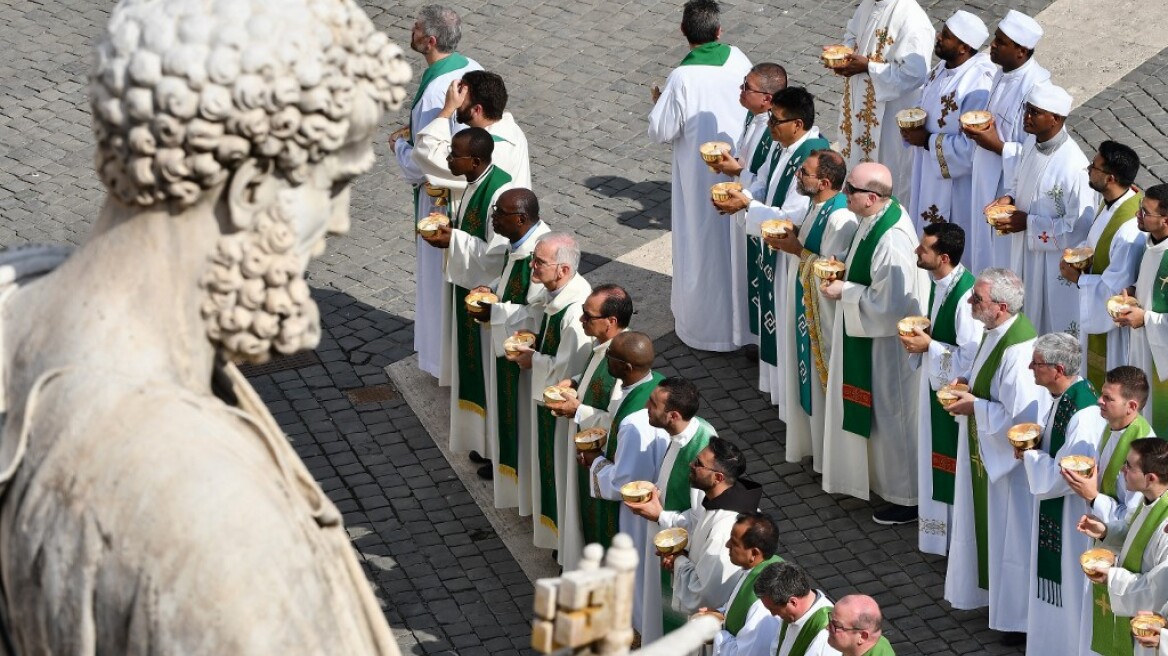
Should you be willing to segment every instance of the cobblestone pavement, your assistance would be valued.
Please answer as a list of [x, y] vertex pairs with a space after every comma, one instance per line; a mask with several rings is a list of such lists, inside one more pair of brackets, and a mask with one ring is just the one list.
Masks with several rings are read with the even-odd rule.
[[[313, 473], [340, 507], [405, 653], [507, 654], [527, 651], [531, 586], [408, 408], [389, 387], [383, 368], [412, 351], [413, 242], [406, 194], [381, 143], [381, 161], [354, 189], [352, 234], [330, 242], [329, 254], [312, 266], [310, 280], [324, 317], [325, 337], [317, 353], [253, 375], [253, 380]], [[580, 0], [468, 2], [457, 4], [464, 17], [464, 51], [508, 79], [512, 110], [531, 141], [535, 186], [551, 223], [579, 234], [586, 250], [584, 272], [642, 245], [668, 229], [669, 150], [650, 145], [644, 135], [649, 85], [660, 82], [685, 51], [677, 29], [681, 2]], [[870, 524], [868, 503], [824, 495], [806, 468], [781, 462], [782, 425], [754, 388], [756, 369], [740, 356], [694, 353], [670, 335], [658, 341], [663, 370], [696, 378], [703, 391], [706, 418], [750, 447], [752, 477], [767, 485], [766, 509], [783, 508], [784, 552], [805, 566], [833, 596], [857, 589], [878, 596], [890, 621], [889, 635], [901, 653], [944, 654], [999, 653], [980, 613], [958, 613], [940, 603], [943, 562], [915, 552], [913, 528], [887, 529]], [[107, 19], [105, 5], [78, 0], [47, 2], [0, 2], [0, 37], [8, 50], [0, 63], [0, 246], [31, 242], [80, 242], [103, 196], [91, 168], [92, 142], [85, 88], [91, 44]], [[820, 100], [821, 123], [832, 124], [839, 83], [825, 74], [814, 58], [819, 45], [838, 41], [853, 4], [844, 0], [726, 1], [724, 38], [754, 59], [786, 64], [793, 84], [805, 84]], [[1162, 52], [1085, 105], [1070, 121], [1076, 136], [1088, 144], [1110, 137], [1133, 144], [1149, 164], [1143, 184], [1166, 179], [1163, 88], [1168, 60]], [[992, 23], [1010, 7], [1037, 14], [1048, 1], [944, 0], [922, 3], [938, 23], [963, 4]], [[403, 45], [418, 4], [367, 6], [376, 23]], [[405, 118], [399, 114], [386, 120], [386, 132]]]

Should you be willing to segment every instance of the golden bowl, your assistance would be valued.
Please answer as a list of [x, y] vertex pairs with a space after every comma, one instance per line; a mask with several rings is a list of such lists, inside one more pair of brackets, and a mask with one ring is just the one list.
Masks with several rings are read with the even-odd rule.
[[1017, 209], [1015, 205], [1005, 204], [995, 205], [986, 208], [984, 213], [987, 223], [997, 228], [999, 223], [1007, 221], [1010, 217]]
[[917, 328], [927, 332], [931, 324], [929, 318], [922, 316], [911, 316], [901, 319], [897, 324], [898, 332], [904, 336], [910, 336], [914, 335], [914, 329]]
[[1086, 574], [1096, 574], [1102, 567], [1111, 567], [1115, 565], [1117, 561], [1117, 556], [1113, 551], [1100, 547], [1089, 549], [1081, 554], [1080, 559], [1081, 567]]
[[1091, 266], [1094, 248], [1086, 245], [1081, 247], [1064, 249], [1063, 256], [1063, 260], [1073, 267], [1081, 271], [1085, 270]]
[[670, 528], [658, 532], [653, 539], [658, 554], [662, 556], [679, 553], [687, 547], [688, 543], [688, 532], [683, 528]]
[[1071, 455], [1060, 458], [1059, 465], [1062, 469], [1074, 472], [1083, 477], [1092, 477], [1096, 462], [1094, 458], [1080, 455]]
[[1007, 438], [1014, 447], [1020, 450], [1026, 450], [1034, 448], [1038, 445], [1042, 437], [1042, 426], [1036, 423], [1023, 423], [1014, 426], [1007, 430]]
[[531, 348], [535, 344], [536, 337], [533, 333], [527, 332], [517, 332], [504, 340], [504, 349], [507, 354], [515, 355], [521, 352], [521, 347]]
[[426, 195], [432, 198], [441, 198], [449, 196], [449, 189], [441, 187], [434, 186], [427, 182], [423, 186]]
[[603, 449], [606, 443], [607, 430], [603, 428], [590, 428], [576, 434], [573, 439], [576, 447], [578, 451], [590, 451]]
[[649, 499], [649, 498], [656, 486], [652, 483], [647, 481], [634, 481], [623, 485], [620, 489], [620, 493], [624, 501], [632, 503], [641, 503]]
[[855, 53], [853, 49], [845, 45], [838, 44], [825, 47], [821, 55], [821, 59], [826, 66], [833, 68], [838, 68], [844, 65], [849, 56]]
[[1119, 318], [1120, 315], [1131, 309], [1141, 307], [1135, 297], [1123, 295], [1116, 295], [1109, 298], [1106, 305], [1107, 312], [1114, 319]]
[[942, 407], [947, 408], [958, 400], [958, 393], [967, 393], [970, 389], [969, 385], [957, 383], [958, 384], [948, 384], [944, 385], [939, 389], [935, 393], [938, 400]]
[[833, 281], [843, 279], [846, 265], [840, 261], [832, 259], [819, 259], [813, 265], [813, 271], [816, 276], [824, 281]]
[[732, 145], [728, 142], [714, 141], [703, 143], [700, 147], [700, 153], [703, 160], [711, 164], [720, 161], [723, 153], [730, 153], [732, 149]]
[[466, 306], [469, 310], [478, 310], [498, 302], [499, 298], [496, 294], [488, 292], [471, 292], [465, 297], [464, 302]]
[[432, 237], [436, 235], [441, 227], [450, 225], [450, 219], [446, 215], [439, 213], [431, 213], [417, 223], [417, 232], [424, 237]]
[[577, 395], [576, 390], [570, 387], [548, 386], [543, 390], [543, 396], [545, 403], [558, 403], [566, 400], [571, 397], [572, 399]]
[[761, 236], [771, 238], [778, 237], [782, 237], [794, 230], [794, 224], [790, 221], [777, 219], [763, 221], [760, 226]]
[[1158, 636], [1161, 630], [1164, 629], [1168, 622], [1163, 616], [1155, 613], [1137, 615], [1131, 618], [1130, 622], [1132, 634], [1136, 637], [1149, 638]]
[[899, 127], [903, 129], [911, 129], [923, 127], [927, 120], [927, 113], [923, 108], [914, 107], [899, 111], [896, 115], [896, 120]]
[[729, 200], [731, 191], [741, 191], [742, 187], [741, 183], [735, 182], [721, 182], [714, 184], [711, 188], [711, 196], [713, 200], [721, 202]]
[[970, 129], [983, 131], [989, 129], [993, 124], [993, 116], [991, 112], [984, 110], [974, 110], [963, 113], [960, 117], [960, 121], [962, 125]]

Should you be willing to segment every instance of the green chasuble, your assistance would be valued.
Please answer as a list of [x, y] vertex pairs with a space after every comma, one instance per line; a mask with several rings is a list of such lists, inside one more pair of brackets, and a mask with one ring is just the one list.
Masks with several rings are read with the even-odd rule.
[[[605, 503], [613, 503], [606, 500], [593, 498], [591, 494], [590, 478], [586, 470], [579, 470], [577, 477], [579, 507], [584, 544], [600, 543], [608, 546], [614, 533], [605, 535], [598, 520], [599, 506]], [[601, 362], [586, 385], [580, 391], [582, 404], [593, 408], [607, 409], [616, 380], [608, 371], [606, 363]], [[586, 372], [596, 354], [594, 351], [590, 356], [589, 363], [584, 366]]]
[[[979, 588], [988, 589], [988, 477], [980, 455], [977, 426], [975, 415], [971, 415], [968, 420], [968, 441], [974, 514]], [[978, 399], [989, 400], [993, 377], [1000, 368], [1002, 358], [1007, 348], [1038, 337], [1034, 328], [1026, 316], [1019, 313], [1012, 324], [990, 352], [978, 372], [970, 391]]]
[[[1130, 626], [1131, 617], [1115, 615], [1111, 610], [1107, 585], [1092, 583], [1092, 628], [1091, 649], [1102, 656], [1131, 656], [1135, 651]], [[1153, 534], [1168, 516], [1168, 493], [1149, 506], [1141, 500], [1140, 507], [1129, 526], [1133, 526], [1136, 520], [1147, 515], [1118, 566], [1133, 573], [1144, 573], [1142, 566], [1142, 557]]]
[[[554, 531], [558, 529], [558, 514], [556, 492], [557, 482], [555, 478], [555, 446], [556, 428], [558, 419], [544, 404], [538, 404], [536, 409], [538, 453], [532, 455], [538, 459], [541, 476], [540, 485], [540, 522]], [[561, 339], [562, 320], [571, 303], [553, 315], [544, 314], [540, 331], [537, 337], [538, 352], [555, 358]]]
[[[717, 434], [705, 420], [695, 416], [691, 421], [697, 422], [698, 426], [694, 435], [679, 451], [667, 480], [663, 505], [664, 511], [684, 512], [691, 509], [689, 470], [691, 464], [708, 444], [710, 438]], [[668, 633], [682, 626], [688, 621], [688, 616], [672, 610], [672, 572], [661, 569], [661, 585], [664, 633]]]
[[737, 593], [727, 609], [723, 628], [732, 635], [737, 636], [744, 626], [750, 609], [758, 598], [754, 590], [754, 584], [759, 574], [771, 564], [783, 562], [782, 558], [776, 555], [761, 562], [755, 566], [745, 575]]
[[[497, 415], [499, 456], [496, 468], [496, 472], [518, 481], [518, 462], [519, 404], [527, 399], [520, 399], [519, 384], [521, 371], [517, 363], [512, 362], [503, 357], [496, 357]], [[520, 304], [526, 304], [526, 297], [530, 281], [532, 253], [523, 259], [514, 262], [508, 279], [504, 282], [501, 290], [497, 292], [501, 302]]]
[[[754, 265], [748, 269], [748, 288], [751, 295], [748, 307], [758, 307], [757, 323], [760, 340], [759, 347], [759, 356], [762, 361], [776, 367], [778, 362], [777, 313], [775, 297], [775, 279], [778, 262], [778, 252], [765, 246], [760, 238], [748, 241], [747, 262]], [[769, 200], [769, 206], [781, 207], [790, 188], [795, 182], [797, 170], [812, 151], [831, 147], [823, 138], [808, 138], [792, 153], [788, 162], [783, 168], [773, 194]], [[767, 189], [775, 173], [775, 167], [781, 158], [782, 148], [772, 148], [771, 169], [768, 174]]]
[[895, 656], [895, 652], [886, 637], [881, 636], [877, 642], [869, 651], [865, 652], [863, 656]]
[[[763, 133], [750, 157], [749, 170], [752, 175], [757, 175], [762, 165], [772, 153], [773, 138], [770, 131], [769, 126], [763, 126]], [[748, 313], [749, 329], [752, 335], [758, 336], [758, 318], [759, 312], [757, 288], [748, 286]], [[746, 271], [746, 280], [750, 280], [751, 272], [757, 256], [762, 250], [762, 242], [761, 237], [746, 235], [747, 255], [745, 259]], [[744, 136], [752, 121], [755, 114], [748, 112], [744, 128]]]
[[[846, 316], [840, 316], [843, 323], [843, 370], [842, 383], [843, 411], [842, 428], [865, 438], [870, 438], [873, 414], [872, 365], [872, 338], [849, 336]], [[857, 244], [853, 237], [853, 247], [846, 273], [846, 281], [866, 286], [873, 283], [871, 265], [875, 249], [883, 235], [893, 228], [902, 215], [902, 209], [897, 199], [892, 199], [884, 212], [879, 218], [875, 218], [873, 227]]]
[[[1121, 434], [1118, 443], [1105, 464], [1101, 458], [1097, 465], [1102, 473], [1099, 479], [1099, 493], [1118, 500], [1118, 479], [1123, 465], [1129, 452], [1131, 442], [1136, 439], [1152, 436], [1153, 432], [1150, 425], [1142, 415], [1137, 414], [1135, 418]], [[1111, 438], [1111, 427], [1105, 427], [1102, 434], [1098, 451], [1102, 456]]]
[[[652, 372], [650, 381], [634, 388], [622, 400], [610, 425], [604, 455], [607, 460], [614, 461], [619, 439], [619, 426], [626, 417], [645, 408], [651, 394], [664, 377], [656, 372]], [[594, 499], [596, 511], [592, 517], [582, 516], [585, 535], [595, 535], [599, 543], [607, 549], [611, 544], [611, 539], [619, 531], [619, 511], [623, 502], [619, 500]]]
[[[813, 612], [802, 625], [798, 634], [787, 656], [804, 656], [817, 635], [828, 627], [832, 607], [824, 606]], [[780, 648], [785, 638], [789, 625], [784, 622], [780, 630], [778, 641]]]
[[692, 49], [683, 59], [679, 66], [698, 65], [715, 66], [719, 67], [724, 65], [732, 52], [730, 46], [715, 41], [704, 44]]
[[[956, 460], [958, 449], [958, 426], [954, 417], [947, 412], [937, 399], [935, 394], [929, 394], [929, 402], [932, 451], [931, 462], [932, 484], [932, 500], [951, 505], [954, 503]], [[931, 335], [933, 339], [946, 344], [955, 344], [957, 339], [955, 320], [958, 307], [964, 294], [974, 287], [975, 277], [962, 266], [960, 274], [950, 287], [944, 299], [939, 301], [934, 297], [935, 283], [930, 292], [930, 314], [934, 303], [942, 302], [932, 326]]]
[[[1059, 497], [1039, 501], [1038, 518], [1038, 541], [1036, 561], [1037, 595], [1039, 599], [1058, 607], [1062, 607], [1062, 581], [1061, 558], [1063, 542], [1063, 514], [1065, 497]], [[1060, 397], [1056, 405], [1054, 418], [1046, 451], [1053, 458], [1064, 445], [1066, 440], [1066, 430], [1073, 416], [1079, 411], [1096, 406], [1098, 398], [1087, 379], [1081, 379], [1070, 386]]]
[[[825, 202], [808, 225], [806, 219], [802, 230], [805, 235], [804, 249], [800, 257], [799, 273], [796, 277], [794, 297], [790, 302], [796, 313], [794, 325], [797, 354], [797, 370], [800, 404], [805, 414], [809, 416], [813, 414], [811, 385], [813, 368], [817, 370], [824, 367], [819, 326], [818, 291], [817, 286], [810, 279], [804, 280], [804, 276], [811, 276], [813, 258], [821, 254], [822, 240], [831, 214], [846, 207], [847, 196], [840, 193]], [[826, 379], [822, 376], [821, 383]]]
[[[1122, 225], [1135, 217], [1144, 193], [1138, 192], [1117, 208], [1106, 225], [1095, 247], [1090, 273], [1101, 276], [1110, 264], [1110, 247], [1117, 232]], [[1096, 389], [1102, 389], [1107, 369], [1106, 359], [1107, 351], [1107, 334], [1088, 334], [1087, 377]], [[1103, 211], [1104, 205], [1100, 204], [1099, 211]]]
[[[471, 317], [463, 300], [471, 292], [464, 287], [453, 285], [453, 320], [458, 349], [456, 359], [459, 372], [457, 395], [459, 408], [486, 417], [487, 400], [482, 354], [482, 334], [480, 324]], [[452, 227], [486, 242], [490, 202], [498, 188], [511, 181], [511, 176], [498, 167], [492, 167], [483, 174], [483, 179], [471, 196], [463, 205], [462, 216]]]

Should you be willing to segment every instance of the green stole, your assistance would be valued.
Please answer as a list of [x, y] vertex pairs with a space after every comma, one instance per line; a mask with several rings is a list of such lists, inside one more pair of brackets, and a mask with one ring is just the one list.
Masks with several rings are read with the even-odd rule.
[[[683, 512], [691, 509], [689, 493], [691, 489], [689, 475], [690, 465], [707, 445], [711, 436], [715, 437], [716, 433], [706, 420], [696, 417], [691, 420], [698, 423], [698, 427], [693, 437], [679, 451], [667, 480], [665, 494], [662, 509], [666, 511]], [[661, 582], [663, 618], [663, 632], [668, 633], [684, 625], [689, 617], [672, 610], [672, 572], [661, 569]]]
[[732, 52], [730, 46], [714, 41], [692, 48], [690, 51], [683, 59], [679, 66], [698, 65], [715, 66], [719, 67], [724, 65]]
[[[1134, 652], [1132, 635], [1130, 629], [1130, 617], [1115, 615], [1110, 606], [1108, 588], [1107, 584], [1097, 584], [1092, 582], [1092, 628], [1091, 649], [1102, 656], [1130, 656]], [[1164, 494], [1152, 506], [1142, 503], [1129, 528], [1146, 512], [1148, 513], [1119, 565], [1124, 569], [1134, 573], [1143, 573], [1142, 564], [1142, 556], [1153, 534], [1168, 516], [1168, 494]]]
[[[955, 419], [938, 401], [935, 394], [929, 394], [930, 425], [932, 450], [931, 461], [932, 485], [932, 500], [950, 505], [954, 504], [956, 460], [958, 452], [958, 426]], [[976, 278], [965, 268], [953, 283], [935, 316], [931, 332], [932, 339], [947, 344], [955, 344], [957, 339], [955, 319], [961, 297], [973, 288]], [[930, 290], [930, 313], [935, 301], [935, 283]]]
[[[749, 170], [755, 176], [772, 151], [773, 138], [768, 127], [763, 127], [763, 134], [755, 148], [751, 160]], [[756, 287], [748, 285], [748, 311], [749, 329], [752, 335], [759, 335], [758, 322], [759, 309], [757, 301], [758, 295]], [[751, 273], [759, 253], [762, 253], [762, 243], [761, 237], [747, 235], [747, 252], [746, 259], [747, 281], [751, 280]], [[755, 115], [748, 113], [744, 130], [748, 128]]]
[[[614, 461], [618, 443], [620, 423], [631, 414], [644, 409], [653, 391], [664, 377], [656, 372], [652, 372], [650, 381], [634, 388], [622, 400], [610, 425], [604, 455], [607, 460]], [[607, 549], [610, 545], [612, 537], [619, 531], [619, 512], [622, 502], [603, 499], [595, 499], [596, 511], [592, 528], [584, 531], [592, 530], [593, 534], [599, 536], [598, 542]]]
[[[600, 504], [613, 503], [602, 499], [597, 499], [591, 496], [590, 478], [586, 470], [581, 470], [577, 476], [578, 496], [581, 526], [584, 538], [584, 544], [601, 543], [608, 546], [614, 533], [605, 534], [598, 519]], [[587, 385], [580, 390], [582, 392], [581, 403], [592, 408], [607, 408], [615, 385], [616, 379], [609, 373], [605, 362], [600, 362]], [[584, 369], [586, 372], [595, 354], [594, 351]]]
[[[778, 362], [777, 318], [775, 303], [775, 287], [774, 283], [778, 261], [778, 252], [765, 246], [760, 238], [748, 243], [747, 262], [754, 262], [754, 267], [748, 270], [749, 289], [752, 296], [748, 307], [758, 306], [756, 319], [760, 338], [759, 356], [762, 361], [776, 367]], [[769, 203], [773, 207], [781, 207], [790, 187], [794, 183], [797, 171], [809, 154], [814, 150], [830, 148], [830, 144], [822, 138], [808, 138], [793, 152], [782, 172]], [[780, 158], [783, 149], [772, 149], [772, 167], [768, 174], [768, 188], [775, 172], [774, 166]]]
[[[496, 471], [517, 481], [518, 466], [519, 402], [519, 384], [521, 371], [517, 363], [509, 361], [504, 357], [496, 357], [497, 415], [499, 457]], [[525, 305], [527, 292], [530, 282], [532, 253], [523, 259], [514, 261], [510, 275], [499, 293], [501, 303], [505, 302]]]
[[[766, 160], [770, 152], [773, 140], [768, 126], [764, 126], [762, 134], [753, 152], [748, 169], [752, 175], [756, 174]], [[748, 111], [744, 124], [743, 133], [744, 140], [752, 122], [756, 115]]]
[[[458, 349], [456, 361], [459, 373], [457, 396], [459, 408], [486, 417], [487, 398], [482, 353], [482, 331], [479, 323], [469, 315], [466, 305], [462, 300], [471, 292], [467, 289], [453, 284], [454, 327]], [[469, 199], [464, 203], [460, 218], [453, 227], [483, 241], [487, 241], [486, 229], [491, 199], [498, 188], [511, 181], [511, 177], [499, 167], [493, 167], [484, 173], [484, 178]]]
[[[843, 375], [842, 380], [843, 414], [842, 429], [866, 438], [870, 437], [873, 417], [872, 362], [873, 338], [849, 336], [846, 314], [839, 319], [843, 321]], [[847, 268], [846, 281], [866, 286], [873, 283], [871, 267], [874, 251], [881, 238], [895, 225], [902, 215], [902, 209], [898, 200], [892, 199], [881, 216], [873, 219], [874, 225], [867, 235], [856, 244], [853, 240], [853, 251]]]
[[[1038, 540], [1036, 561], [1037, 593], [1038, 598], [1055, 606], [1061, 607], [1062, 566], [1061, 559], [1063, 540], [1063, 515], [1065, 496], [1040, 501], [1038, 511]], [[1089, 381], [1081, 379], [1069, 387], [1059, 398], [1056, 408], [1047, 453], [1053, 458], [1065, 444], [1067, 427], [1075, 414], [1079, 411], [1096, 406], [1098, 399]]]
[[[793, 303], [796, 313], [794, 324], [797, 350], [797, 374], [799, 382], [799, 394], [800, 404], [805, 414], [811, 416], [813, 412], [811, 387], [813, 350], [817, 359], [822, 359], [818, 326], [818, 314], [817, 289], [814, 285], [804, 284], [801, 261], [800, 273], [796, 277]], [[815, 255], [820, 255], [822, 239], [832, 213], [846, 206], [847, 197], [840, 192], [825, 202], [807, 228], [804, 246], [805, 251]]]
[[[974, 514], [979, 587], [988, 590], [988, 478], [980, 455], [976, 415], [970, 415], [968, 422], [968, 441]], [[990, 352], [979, 370], [971, 390], [972, 395], [980, 399], [989, 400], [993, 377], [1000, 368], [1002, 358], [1007, 348], [1033, 339], [1038, 335], [1026, 315], [1018, 314], [1012, 324]]]
[[869, 651], [865, 652], [862, 656], [895, 656], [895, 652], [887, 639], [882, 635], [877, 642]]
[[[817, 634], [824, 630], [829, 624], [832, 607], [826, 606], [813, 612], [802, 625], [800, 630], [787, 656], [804, 656]], [[781, 648], [789, 624], [783, 622], [780, 632], [777, 645]]]
[[470, 61], [464, 56], [456, 51], [426, 68], [421, 77], [418, 88], [411, 104], [411, 112], [409, 124], [410, 134], [408, 142], [412, 147], [414, 143], [415, 126], [413, 124], [413, 110], [416, 106], [433, 80], [445, 74], [467, 66]]
[[772, 564], [784, 561], [781, 557], [774, 555], [758, 564], [746, 573], [736, 595], [730, 604], [727, 610], [724, 623], [724, 629], [732, 635], [737, 636], [744, 626], [750, 609], [758, 598], [753, 588], [756, 580], [762, 571]]
[[[1096, 462], [1102, 473], [1099, 480], [1099, 493], [1118, 500], [1118, 481], [1120, 470], [1126, 459], [1132, 440], [1152, 436], [1153, 432], [1150, 425], [1142, 415], [1137, 414], [1135, 418], [1121, 434], [1118, 442], [1112, 454], [1106, 463]], [[1109, 427], [1105, 427], [1100, 441], [1099, 453], [1101, 457], [1110, 440], [1112, 431]]]
[[[1159, 374], [1153, 361], [1147, 372], [1150, 388], [1150, 401], [1152, 405], [1152, 414], [1151, 425], [1160, 435], [1168, 435], [1168, 381], [1161, 381]], [[1168, 251], [1162, 256], [1156, 275], [1157, 279], [1152, 281], [1150, 311], [1162, 314], [1168, 313]]]
[[[540, 522], [554, 531], [558, 530], [557, 482], [555, 476], [555, 441], [558, 418], [543, 404], [537, 404], [536, 411], [538, 453], [532, 455], [538, 459], [540, 475]], [[561, 339], [562, 323], [564, 316], [573, 305], [569, 304], [553, 315], [544, 313], [540, 330], [537, 340], [539, 353], [555, 358]]]
[[[1134, 218], [1144, 194], [1140, 191], [1130, 198], [1117, 208], [1104, 229], [1096, 245], [1092, 261], [1091, 274], [1102, 275], [1110, 263], [1110, 247], [1115, 235], [1123, 224]], [[1107, 369], [1106, 357], [1107, 353], [1107, 333], [1101, 334], [1089, 334], [1087, 341], [1088, 350], [1087, 357], [1087, 377], [1096, 389], [1101, 389], [1104, 383]], [[1100, 205], [1099, 211], [1104, 210], [1104, 205]]]

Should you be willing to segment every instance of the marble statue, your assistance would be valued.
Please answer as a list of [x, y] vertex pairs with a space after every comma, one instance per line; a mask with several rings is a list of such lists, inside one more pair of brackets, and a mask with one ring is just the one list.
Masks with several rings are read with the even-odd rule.
[[398, 49], [351, 0], [123, 0], [112, 11], [108, 33], [98, 46], [90, 90], [96, 144], [96, 171], [109, 192], [88, 239], [70, 255], [58, 248], [26, 247], [0, 254], [0, 630], [0, 649], [26, 654], [398, 654], [393, 637], [334, 506], [316, 483], [235, 363], [254, 362], [315, 347], [320, 337], [319, 316], [303, 275], [309, 259], [324, 248], [326, 234], [347, 231], [350, 181], [373, 165], [372, 138], [383, 110], [399, 108], [410, 73]]

